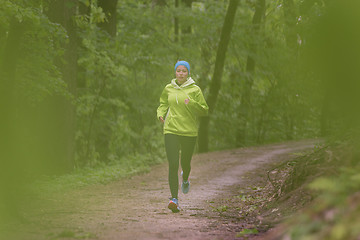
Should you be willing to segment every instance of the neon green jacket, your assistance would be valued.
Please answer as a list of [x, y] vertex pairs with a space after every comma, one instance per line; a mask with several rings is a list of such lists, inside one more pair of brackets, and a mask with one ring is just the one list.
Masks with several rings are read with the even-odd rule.
[[[195, 83], [193, 79], [189, 77], [186, 82], [179, 86], [177, 84], [175, 79], [172, 80], [170, 84], [166, 85], [160, 97], [160, 105], [157, 110], [157, 118], [163, 117], [165, 121], [163, 130], [165, 134], [169, 133], [184, 136], [198, 136], [198, 116], [206, 116], [208, 113], [208, 106], [204, 98], [201, 90]], [[189, 103], [185, 105], [185, 99], [190, 99]]]

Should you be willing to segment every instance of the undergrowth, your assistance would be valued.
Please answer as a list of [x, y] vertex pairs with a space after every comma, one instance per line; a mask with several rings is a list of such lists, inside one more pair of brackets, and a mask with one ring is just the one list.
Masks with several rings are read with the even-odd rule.
[[[297, 207], [302, 209], [299, 214], [293, 215], [286, 223], [286, 230], [279, 234], [276, 239], [281, 239], [298, 240], [302, 239], [311, 240], [319, 240], [323, 239], [330, 240], [355, 240], [360, 239], [360, 179], [359, 150], [357, 144], [348, 139], [343, 141], [317, 147], [313, 152], [305, 154], [293, 160], [284, 163], [269, 171], [268, 175], [268, 179], [274, 190], [272, 202], [277, 202], [278, 206], [283, 202], [288, 200], [300, 192], [302, 198], [307, 197], [307, 201], [303, 204], [297, 198], [297, 204], [302, 205]], [[279, 174], [283, 175], [281, 178]]]
[[158, 155], [146, 154], [142, 154], [130, 155], [118, 161], [114, 161], [108, 164], [100, 164], [95, 167], [88, 167], [76, 169], [72, 172], [68, 174], [59, 176], [44, 176], [35, 182], [30, 184], [29, 188], [36, 194], [49, 194], [55, 192], [60, 192], [96, 184], [104, 184], [141, 173], [150, 171], [151, 167], [156, 164], [162, 163], [166, 158], [159, 153]]

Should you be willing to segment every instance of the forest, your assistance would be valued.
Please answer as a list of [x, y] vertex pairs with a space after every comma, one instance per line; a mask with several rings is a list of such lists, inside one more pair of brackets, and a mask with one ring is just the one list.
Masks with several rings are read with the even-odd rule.
[[[156, 164], [165, 161], [162, 127], [155, 115], [162, 89], [174, 78], [174, 65], [179, 60], [187, 60], [191, 66], [191, 76], [202, 90], [210, 108], [208, 116], [200, 119], [197, 153], [303, 139], [322, 138], [340, 156], [331, 163], [336, 171], [329, 177], [342, 179], [335, 188], [325, 177], [314, 187], [328, 194], [341, 195], [344, 199], [360, 189], [359, 173], [360, 145], [359, 133], [360, 117], [359, 105], [360, 101], [360, 33], [358, 29], [360, 22], [360, 2], [355, 0], [117, 0], [0, 0], [0, 189], [0, 210], [11, 215], [24, 184], [45, 176], [58, 176], [70, 173], [78, 169], [95, 168], [117, 164], [127, 169]], [[360, 233], [343, 222], [339, 229], [355, 236]], [[336, 198], [328, 207], [345, 203]]]

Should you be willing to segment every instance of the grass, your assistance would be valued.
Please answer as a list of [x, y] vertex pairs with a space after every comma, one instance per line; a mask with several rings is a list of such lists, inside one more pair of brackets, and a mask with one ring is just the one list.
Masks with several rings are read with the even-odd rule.
[[139, 155], [129, 156], [119, 161], [115, 161], [110, 164], [103, 164], [96, 167], [76, 169], [71, 173], [59, 176], [44, 176], [35, 182], [30, 184], [30, 187], [33, 192], [40, 194], [56, 192], [79, 188], [86, 186], [98, 184], [105, 184], [122, 179], [123, 178], [150, 171], [151, 167], [152, 166], [163, 162], [165, 158], [160, 156], [155, 157], [148, 154], [146, 155]]

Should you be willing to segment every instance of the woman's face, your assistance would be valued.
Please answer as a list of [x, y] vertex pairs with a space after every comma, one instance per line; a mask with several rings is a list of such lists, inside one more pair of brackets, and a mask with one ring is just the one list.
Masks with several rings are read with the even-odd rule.
[[182, 65], [179, 65], [176, 70], [176, 78], [179, 84], [183, 84], [187, 79], [188, 75], [188, 71], [186, 67]]

